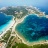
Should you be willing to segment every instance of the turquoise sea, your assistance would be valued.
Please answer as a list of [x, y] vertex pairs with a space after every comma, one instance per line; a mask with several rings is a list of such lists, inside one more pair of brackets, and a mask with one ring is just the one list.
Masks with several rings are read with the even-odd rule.
[[30, 15], [29, 15], [23, 20], [24, 21], [19, 24], [17, 24], [16, 28], [15, 28], [17, 32], [23, 36], [24, 36], [25, 39], [29, 42], [37, 41], [42, 40], [48, 40], [48, 18], [44, 17], [38, 17], [37, 15], [34, 14]]
[[12, 22], [12, 18], [13, 18], [10, 14], [10, 16], [3, 14], [5, 13], [0, 13], [0, 34], [7, 29], [11, 22]]

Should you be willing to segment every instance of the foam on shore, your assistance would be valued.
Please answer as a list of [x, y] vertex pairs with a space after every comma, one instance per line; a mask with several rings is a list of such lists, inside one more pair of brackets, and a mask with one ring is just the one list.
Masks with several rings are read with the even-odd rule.
[[15, 22], [13, 19], [11, 20], [5, 24], [0, 27], [1, 31], [0, 29], [1, 34], [0, 32], [0, 37], [4, 35], [11, 27], [12, 29], [12, 27]]

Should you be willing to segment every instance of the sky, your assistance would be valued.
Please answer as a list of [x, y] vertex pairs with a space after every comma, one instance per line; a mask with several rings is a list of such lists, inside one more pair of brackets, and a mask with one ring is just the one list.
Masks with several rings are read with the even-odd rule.
[[48, 4], [48, 0], [0, 0], [0, 5], [1, 7], [6, 6], [21, 6], [25, 5], [30, 6], [30, 5], [35, 6], [46, 6]]

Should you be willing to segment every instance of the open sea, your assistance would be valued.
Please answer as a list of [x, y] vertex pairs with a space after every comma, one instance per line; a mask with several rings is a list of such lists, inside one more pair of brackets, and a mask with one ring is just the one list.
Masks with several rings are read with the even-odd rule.
[[17, 24], [16, 28], [15, 28], [18, 33], [24, 36], [25, 39], [29, 42], [31, 42], [43, 40], [48, 40], [48, 18], [44, 17], [38, 17], [37, 15], [33, 14], [31, 15], [29, 15], [23, 20], [24, 21], [19, 24]]
[[13, 18], [10, 14], [10, 16], [3, 14], [5, 13], [0, 13], [0, 34], [4, 31], [5, 31], [7, 27], [8, 29], [9, 24], [12, 22], [12, 18]]
[[48, 6], [44, 6], [46, 7], [36, 7], [40, 9], [39, 10], [42, 12], [45, 12], [46, 15], [48, 15], [48, 8], [47, 10]]

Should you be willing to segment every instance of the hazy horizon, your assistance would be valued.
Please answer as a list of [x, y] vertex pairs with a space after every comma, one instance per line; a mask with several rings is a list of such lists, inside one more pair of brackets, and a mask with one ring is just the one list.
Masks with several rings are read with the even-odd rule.
[[12, 6], [23, 6], [24, 5], [31, 6], [29, 5], [34, 6], [38, 6], [42, 7], [47, 6], [48, 2], [48, 0], [35, 0], [37, 1], [33, 0], [0, 0], [0, 7]]

